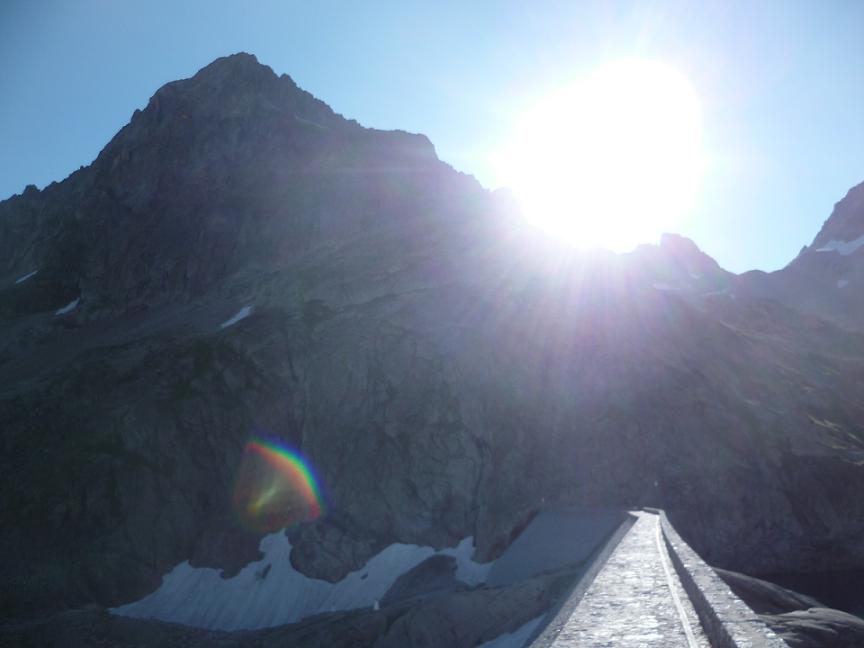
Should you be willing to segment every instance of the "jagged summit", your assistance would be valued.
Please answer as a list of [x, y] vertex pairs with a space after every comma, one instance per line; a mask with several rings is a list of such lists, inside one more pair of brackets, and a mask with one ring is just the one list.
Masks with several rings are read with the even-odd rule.
[[771, 273], [748, 273], [738, 285], [743, 292], [755, 296], [774, 299], [799, 310], [856, 329], [860, 328], [864, 319], [864, 303], [858, 296], [864, 283], [864, 182], [849, 190], [844, 198], [835, 204], [833, 211], [809, 246], [805, 246], [785, 268]]
[[[198, 74], [218, 69], [224, 69], [228, 68], [240, 70], [258, 69], [263, 68], [272, 72], [271, 68], [265, 64], [260, 63], [255, 55], [247, 52], [240, 51], [235, 53], [216, 58], [209, 64], [200, 70]], [[289, 75], [282, 75], [287, 77]]]
[[325, 129], [342, 128], [360, 128], [357, 124], [338, 115], [326, 104], [300, 88], [286, 73], [278, 77], [270, 67], [260, 63], [253, 54], [239, 53], [217, 59], [189, 78], [164, 84], [153, 96], [144, 111], [136, 111], [134, 120], [142, 115], [150, 120], [147, 126], [167, 120], [212, 119], [220, 120], [260, 120], [277, 118], [302, 120]]
[[835, 204], [832, 214], [826, 221], [810, 247], [815, 250], [833, 245], [839, 247], [839, 243], [848, 243], [864, 237], [864, 182], [850, 189], [844, 198]]
[[216, 59], [189, 78], [167, 83], [155, 92], [145, 108], [134, 112], [131, 122], [118, 133], [100, 154], [97, 164], [102, 161], [114, 171], [119, 159], [126, 160], [149, 149], [159, 160], [153, 159], [154, 170], [165, 154], [186, 149], [189, 156], [198, 159], [212, 155], [211, 145], [223, 149], [219, 156], [239, 160], [249, 156], [260, 158], [273, 154], [288, 155], [299, 153], [305, 156], [311, 148], [322, 148], [317, 142], [326, 141], [325, 146], [375, 146], [402, 152], [410, 157], [437, 160], [434, 148], [426, 136], [397, 131], [383, 131], [365, 128], [333, 111], [327, 104], [301, 88], [286, 74], [279, 76], [268, 66], [260, 63], [253, 54], [238, 53]]
[[676, 233], [665, 232], [661, 235], [660, 242], [660, 246], [681, 254], [692, 255], [700, 254], [701, 250], [692, 239]]

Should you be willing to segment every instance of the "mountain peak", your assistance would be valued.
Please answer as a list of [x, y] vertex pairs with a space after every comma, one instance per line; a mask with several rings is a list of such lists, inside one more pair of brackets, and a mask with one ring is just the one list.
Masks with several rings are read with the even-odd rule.
[[702, 251], [694, 241], [689, 238], [679, 234], [671, 233], [662, 233], [660, 241], [660, 249], [673, 258], [693, 269], [699, 268], [703, 271], [713, 270], [719, 270], [719, 266], [715, 260], [709, 255]]
[[[236, 53], [217, 58], [197, 72], [192, 79], [210, 79], [221, 82], [225, 82], [233, 77], [241, 77], [265, 82], [279, 79], [278, 75], [268, 66], [259, 62], [255, 55], [244, 52]], [[283, 78], [291, 79], [286, 74]], [[291, 85], [296, 87], [292, 80]]]
[[660, 247], [679, 254], [701, 254], [701, 250], [697, 246], [694, 241], [680, 234], [665, 232], [661, 234], [660, 243]]
[[260, 63], [255, 55], [247, 52], [240, 51], [233, 54], [226, 55], [218, 58], [205, 67], [210, 67], [230, 65], [239, 66], [257, 66], [270, 67]]
[[291, 124], [301, 122], [324, 131], [348, 126], [352, 123], [337, 114], [325, 103], [302, 89], [286, 74], [279, 76], [270, 67], [259, 62], [254, 55], [241, 52], [217, 58], [190, 77], [165, 84], [154, 93], [144, 110], [136, 111], [130, 124], [119, 133], [105, 149], [110, 154], [124, 148], [155, 145], [159, 132], [172, 140], [219, 133], [221, 137], [238, 130], [283, 130]]
[[811, 248], [816, 250], [832, 247], [838, 247], [861, 238], [864, 234], [864, 183], [860, 183], [849, 190], [844, 198], [835, 204], [833, 211], [814, 240]]
[[[242, 52], [218, 58], [201, 69], [190, 78], [172, 82], [163, 86], [155, 93], [148, 107], [173, 102], [179, 98], [184, 104], [183, 109], [209, 113], [232, 113], [263, 109], [280, 111], [293, 110], [298, 102], [318, 101], [300, 89], [288, 75], [279, 76], [268, 66], [260, 63], [254, 55]], [[318, 102], [322, 107], [324, 102]]]

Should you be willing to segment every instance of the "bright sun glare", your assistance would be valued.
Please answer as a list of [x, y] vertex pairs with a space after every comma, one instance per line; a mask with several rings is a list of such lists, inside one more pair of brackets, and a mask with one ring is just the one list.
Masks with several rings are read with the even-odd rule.
[[692, 204], [702, 174], [701, 113], [698, 97], [684, 76], [666, 64], [644, 60], [629, 60], [604, 66], [580, 82], [537, 103], [521, 120], [500, 160], [502, 179], [514, 192], [530, 222], [575, 245], [604, 247], [623, 252], [642, 242], [655, 242], [661, 232], [673, 229], [681, 216]]

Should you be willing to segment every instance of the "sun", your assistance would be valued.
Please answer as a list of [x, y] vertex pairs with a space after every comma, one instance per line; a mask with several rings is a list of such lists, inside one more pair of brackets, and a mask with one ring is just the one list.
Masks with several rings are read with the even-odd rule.
[[654, 60], [628, 60], [605, 65], [578, 82], [538, 102], [522, 116], [498, 161], [501, 180], [513, 190], [528, 220], [557, 237], [579, 246], [598, 246], [626, 252], [639, 243], [655, 242], [661, 233], [673, 229], [695, 200], [704, 166], [700, 101], [687, 79], [672, 67]]

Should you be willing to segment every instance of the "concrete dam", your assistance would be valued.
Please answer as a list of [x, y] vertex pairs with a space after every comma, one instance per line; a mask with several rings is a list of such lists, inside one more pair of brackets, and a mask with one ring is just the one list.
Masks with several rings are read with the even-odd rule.
[[680, 537], [661, 510], [650, 509], [631, 513], [595, 557], [570, 594], [544, 621], [544, 628], [536, 638], [523, 644], [534, 648], [618, 647], [631, 648], [782, 648], [787, 646], [714, 572]]

